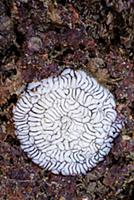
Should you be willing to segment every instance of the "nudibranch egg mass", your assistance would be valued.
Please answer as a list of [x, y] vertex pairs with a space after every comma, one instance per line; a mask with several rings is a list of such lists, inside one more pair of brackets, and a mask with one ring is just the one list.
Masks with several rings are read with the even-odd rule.
[[102, 161], [109, 152], [112, 146], [114, 138], [118, 135], [122, 125], [117, 116], [115, 101], [113, 96], [109, 90], [99, 84], [92, 76], [81, 70], [75, 70], [67, 68], [58, 76], [52, 76], [46, 79], [44, 79], [38, 82], [33, 82], [28, 84], [27, 88], [20, 97], [13, 111], [13, 116], [17, 137], [20, 141], [21, 147], [33, 161], [33, 162], [46, 169], [56, 174], [69, 175], [75, 175], [84, 174], [96, 166], [98, 162]]

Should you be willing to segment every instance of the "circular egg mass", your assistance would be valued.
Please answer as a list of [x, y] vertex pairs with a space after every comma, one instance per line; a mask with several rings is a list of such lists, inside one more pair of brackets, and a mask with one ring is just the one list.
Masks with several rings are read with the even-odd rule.
[[29, 83], [26, 89], [20, 97], [13, 111], [13, 116], [17, 137], [20, 141], [21, 147], [33, 161], [33, 162], [46, 169], [56, 174], [69, 175], [75, 175], [84, 174], [98, 164], [109, 152], [112, 146], [114, 138], [117, 136], [122, 126], [118, 119], [115, 107], [116, 107], [114, 98], [110, 91], [102, 86], [91, 76], [81, 70], [74, 70], [67, 68], [58, 76], [52, 76], [46, 79], [36, 82]]

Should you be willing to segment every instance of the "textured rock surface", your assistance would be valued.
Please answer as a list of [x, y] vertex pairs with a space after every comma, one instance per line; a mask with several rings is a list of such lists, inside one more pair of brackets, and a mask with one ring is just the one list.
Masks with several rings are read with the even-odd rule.
[[[71, 200], [81, 200], [85, 199], [92, 200], [127, 200], [133, 199], [134, 183], [134, 103], [134, 88], [133, 41], [134, 41], [133, 26], [134, 0], [112, 0], [114, 1], [107, 0], [103, 1], [97, 0], [63, 0], [47, 1], [37, 0], [0, 0], [0, 27], [2, 27], [0, 34], [0, 199], [13, 200], [15, 199], [26, 200], [36, 199], [41, 200]], [[39, 167], [32, 162], [21, 149], [19, 141], [16, 136], [13, 125], [12, 110], [16, 102], [19, 97], [19, 93], [24, 90], [26, 83], [35, 80], [40, 80], [58, 74], [66, 65], [76, 69], [76, 66], [89, 72], [101, 83], [110, 89], [116, 100], [118, 113], [123, 115], [126, 122], [125, 127], [116, 139], [113, 147], [110, 153], [106, 157], [104, 161], [99, 163], [95, 168], [84, 176], [80, 177], [76, 176], [75, 177], [55, 175]]]

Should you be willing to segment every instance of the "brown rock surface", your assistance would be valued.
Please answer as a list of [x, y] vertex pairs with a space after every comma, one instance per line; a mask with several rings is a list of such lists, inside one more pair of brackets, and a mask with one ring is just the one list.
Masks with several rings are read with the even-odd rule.
[[[42, 200], [113, 200], [131, 200], [134, 192], [134, 72], [133, 57], [134, 35], [134, 2], [131, 0], [108, 1], [94, 0], [53, 1], [33, 0], [1, 0], [0, 3], [0, 100], [0, 200], [31, 200], [35, 199]], [[81, 68], [92, 74], [96, 79], [110, 89], [110, 91], [116, 96], [118, 113], [125, 118], [126, 125], [121, 134], [117, 139], [111, 153], [107, 156], [105, 161], [101, 163], [93, 170], [85, 176], [79, 177], [67, 177], [54, 175], [40, 168], [31, 162], [22, 151], [18, 140], [15, 135], [12, 118], [12, 109], [27, 83], [33, 80], [39, 80], [54, 74], [58, 74], [66, 65], [76, 69]]]

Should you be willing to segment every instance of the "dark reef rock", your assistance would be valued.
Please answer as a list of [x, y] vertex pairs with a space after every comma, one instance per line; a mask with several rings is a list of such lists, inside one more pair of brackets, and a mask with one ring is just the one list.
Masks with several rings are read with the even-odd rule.
[[[116, 1], [104, 0], [69, 0], [63, 1], [57, 0], [53, 1], [33, 0], [1, 0], [0, 5], [0, 102], [0, 199], [19, 200], [43, 199], [47, 200], [51, 199], [64, 200], [82, 200], [86, 199], [93, 200], [113, 200], [117, 199], [122, 200], [131, 200], [134, 189], [134, 154], [134, 70], [133, 60], [134, 34], [134, 2], [131, 0], [122, 0]], [[69, 66], [75, 69], [80, 68], [89, 72], [99, 81], [111, 90], [116, 98], [118, 112], [125, 117], [126, 126], [116, 141], [114, 146], [109, 156], [93, 170], [84, 177], [69, 177], [57, 176], [47, 172], [33, 164], [21, 150], [20, 145], [15, 135], [12, 118], [12, 109], [17, 100], [18, 96], [25, 87], [27, 83], [33, 80], [39, 80], [54, 74], [58, 74], [65, 66]]]

